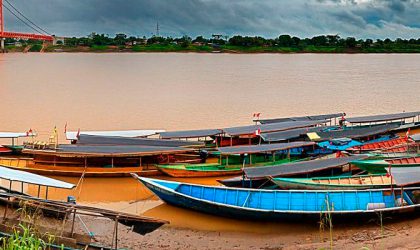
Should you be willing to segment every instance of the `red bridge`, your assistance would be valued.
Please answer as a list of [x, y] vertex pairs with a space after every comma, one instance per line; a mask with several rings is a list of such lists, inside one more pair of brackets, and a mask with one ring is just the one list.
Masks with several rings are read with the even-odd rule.
[[[10, 3], [9, 0], [0, 0], [0, 32], [1, 48], [4, 49], [4, 38], [27, 39], [47, 41], [53, 41], [53, 36], [49, 34], [44, 30], [30, 20], [25, 16]], [[9, 12], [29, 27], [36, 31], [40, 34], [30, 33], [24, 33], [5, 31], [4, 24], [4, 17], [3, 10], [5, 9], [9, 11]], [[5, 5], [4, 2], [8, 4], [9, 5]]]

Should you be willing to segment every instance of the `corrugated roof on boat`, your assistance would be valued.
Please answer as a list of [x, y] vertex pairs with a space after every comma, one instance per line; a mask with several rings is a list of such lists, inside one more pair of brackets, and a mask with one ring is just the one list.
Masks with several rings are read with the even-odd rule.
[[6, 167], [0, 166], [0, 179], [3, 179], [11, 181], [17, 181], [26, 183], [39, 185], [51, 187], [67, 189], [71, 189], [75, 187], [75, 185], [73, 184], [54, 179], [35, 174], [30, 173], [23, 171], [16, 170], [10, 169]]
[[5, 138], [5, 139], [9, 138], [13, 138], [24, 137], [34, 136], [36, 135], [35, 133], [31, 133], [29, 134], [26, 132], [0, 132], [0, 138]]
[[315, 143], [313, 142], [305, 142], [301, 141], [299, 142], [282, 143], [266, 144], [257, 145], [241, 146], [223, 147], [219, 147], [218, 150], [222, 155], [242, 154], [249, 153], [272, 152], [275, 151], [286, 150], [288, 149], [315, 145]]
[[213, 136], [223, 133], [224, 132], [220, 129], [203, 129], [199, 130], [192, 130], [176, 131], [172, 131], [160, 133], [161, 138], [166, 139], [185, 138], [195, 138]]
[[57, 150], [24, 149], [23, 153], [51, 155], [55, 155], [63, 157], [120, 157], [141, 156], [145, 156], [165, 154], [170, 154], [191, 152], [195, 151], [194, 149], [178, 147], [165, 147], [149, 146], [127, 145], [103, 145], [99, 146], [70, 144], [64, 144], [59, 146]]
[[340, 167], [347, 164], [352, 161], [357, 160], [364, 159], [369, 156], [363, 155], [353, 155], [355, 156], [317, 160], [304, 161], [300, 162], [275, 165], [259, 167], [255, 167], [245, 168], [244, 171], [246, 176], [251, 179], [256, 178], [272, 177], [281, 176], [289, 176], [294, 175], [305, 174], [320, 171], [328, 169]]
[[287, 140], [294, 139], [311, 132], [316, 132], [323, 131], [321, 130], [328, 128], [326, 127], [316, 127], [312, 128], [301, 128], [288, 130], [261, 134], [260, 136], [264, 141], [269, 142], [274, 142]]
[[329, 119], [340, 117], [344, 115], [344, 113], [336, 113], [332, 114], [314, 115], [307, 116], [291, 117], [280, 118], [262, 119], [256, 120], [254, 121], [258, 121], [262, 124], [276, 123], [280, 122], [295, 121], [302, 121], [321, 120], [331, 120]]
[[347, 118], [345, 120], [351, 123], [359, 123], [378, 122], [389, 121], [394, 120], [410, 118], [420, 115], [420, 111], [416, 112], [407, 112], [390, 114], [378, 115], [364, 116]]
[[393, 123], [389, 124], [377, 125], [374, 126], [366, 127], [353, 127], [347, 128], [343, 130], [336, 130], [324, 131], [316, 132], [317, 134], [320, 138], [319, 140], [327, 140], [337, 138], [350, 138], [354, 139], [371, 136], [385, 133], [389, 132], [398, 127], [399, 127], [399, 124]]
[[387, 171], [390, 172], [395, 183], [399, 186], [404, 186], [420, 184], [420, 167], [392, 167], [390, 171], [389, 168], [386, 168]]
[[192, 149], [189, 149], [178, 147], [150, 146], [126, 145], [104, 145], [100, 146], [82, 145], [60, 145], [58, 151], [68, 153], [75, 153], [98, 154], [129, 154], [156, 153], [169, 152], [173, 152], [182, 151], [180, 152], [188, 151], [192, 151]]
[[[132, 138], [139, 137], [143, 137], [157, 134], [158, 133], [165, 132], [165, 130], [121, 130], [117, 131], [80, 131], [79, 135], [87, 135], [106, 136], [110, 136], [127, 137]], [[77, 137], [78, 131], [67, 131], [66, 134], [66, 139], [69, 140], [75, 140], [79, 139]]]
[[249, 135], [254, 134], [256, 130], [260, 129], [262, 134], [263, 133], [281, 131], [282, 131], [299, 128], [315, 126], [316, 125], [321, 124], [327, 122], [324, 120], [318, 120], [314, 121], [292, 121], [266, 124], [256, 125], [240, 126], [236, 127], [224, 128], [223, 131], [232, 136]]
[[190, 141], [170, 140], [163, 139], [141, 138], [130, 138], [124, 137], [104, 136], [80, 135], [79, 139], [77, 140], [77, 144], [82, 145], [129, 145], [146, 146], [169, 147], [177, 147], [200, 146], [205, 145], [201, 142], [196, 141], [194, 142]]

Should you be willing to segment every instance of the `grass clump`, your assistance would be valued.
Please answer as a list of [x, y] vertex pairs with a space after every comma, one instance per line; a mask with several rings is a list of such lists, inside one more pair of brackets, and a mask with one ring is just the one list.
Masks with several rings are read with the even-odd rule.
[[64, 245], [58, 246], [54, 244], [55, 236], [47, 232], [43, 234], [39, 233], [36, 227], [36, 221], [40, 219], [41, 211], [37, 208], [32, 208], [28, 207], [26, 203], [24, 202], [20, 204], [21, 208], [17, 210], [20, 214], [20, 221], [18, 226], [13, 226], [13, 232], [3, 233], [0, 234], [0, 250], [27, 250], [62, 249], [64, 250]]
[[4, 237], [0, 238], [1, 243], [2, 241], [1, 248], [3, 250], [10, 250], [43, 249], [49, 249], [49, 245], [53, 242], [53, 236], [48, 235], [49, 242], [45, 242], [42, 238], [37, 236], [35, 230], [31, 227], [23, 224], [19, 224], [19, 227], [14, 229], [14, 233], [8, 237]]

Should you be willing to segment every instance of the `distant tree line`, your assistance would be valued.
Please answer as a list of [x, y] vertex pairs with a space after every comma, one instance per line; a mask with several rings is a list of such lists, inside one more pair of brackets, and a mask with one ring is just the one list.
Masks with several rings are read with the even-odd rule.
[[[210, 38], [206, 38], [202, 36], [198, 36], [194, 39], [188, 36], [177, 37], [179, 38], [157, 36], [145, 37], [140, 37], [128, 36], [125, 34], [117, 34], [113, 37], [105, 34], [99, 34], [93, 33], [85, 37], [74, 37], [65, 39], [65, 46], [108, 46], [153, 45], [158, 44], [163, 46], [168, 45], [177, 45], [181, 47], [200, 46], [208, 46], [241, 47], [246, 48], [259, 47], [282, 48], [290, 48], [295, 49], [292, 51], [298, 51], [308, 47], [318, 47], [345, 48], [347, 49], [356, 48], [414, 48], [420, 51], [420, 38], [404, 39], [398, 38], [394, 40], [388, 39], [357, 39], [354, 37], [349, 37], [343, 38], [337, 35], [321, 35], [310, 38], [301, 38], [284, 34], [272, 39], [259, 36], [243, 36], [237, 35], [230, 38], [226, 36], [214, 35]], [[36, 41], [29, 41], [19, 40], [23, 43], [40, 43]], [[5, 43], [12, 43], [17, 41], [8, 38]]]
[[357, 46], [366, 47], [372, 46], [399, 45], [420, 45], [420, 38], [416, 39], [403, 39], [399, 38], [392, 40], [388, 38], [383, 40], [379, 39], [374, 40], [372, 39], [358, 39], [351, 37], [343, 38], [337, 35], [325, 35], [315, 36], [311, 38], [300, 38], [295, 36], [285, 35], [281, 35], [273, 39], [270, 39], [258, 36], [243, 36], [237, 35], [225, 40], [220, 38], [206, 38], [202, 36], [198, 36], [194, 39], [188, 36], [178, 37], [180, 38], [153, 36], [148, 38], [144, 37], [140, 38], [123, 34], [116, 34], [115, 37], [110, 37], [104, 34], [93, 34], [89, 36], [77, 38], [75, 37], [66, 39], [66, 44], [73, 46], [80, 45], [84, 46], [101, 45], [113, 45], [115, 46], [139, 43], [146, 44], [160, 44], [164, 45], [173, 44], [178, 44], [186, 46], [193, 44], [198, 44], [202, 45], [209, 44], [240, 46], [248, 47], [269, 46], [289, 47], [320, 46], [335, 46], [348, 48], [352, 48]]

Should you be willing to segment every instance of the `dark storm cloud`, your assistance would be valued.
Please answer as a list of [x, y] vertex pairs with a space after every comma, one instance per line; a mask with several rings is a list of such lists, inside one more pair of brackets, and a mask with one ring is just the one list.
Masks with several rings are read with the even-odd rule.
[[[420, 37], [420, 0], [414, 0], [296, 0], [292, 1], [278, 0], [251, 0], [247, 1], [237, 0], [226, 1], [222, 0], [71, 0], [21, 0], [12, 2], [19, 9], [41, 26], [51, 32], [59, 35], [76, 36], [86, 35], [93, 31], [113, 35], [120, 32], [138, 36], [149, 36], [156, 31], [156, 22], [159, 21], [160, 33], [165, 36], [178, 36], [186, 34], [191, 36], [202, 35], [209, 36], [215, 33], [230, 35], [238, 34], [247, 35], [258, 35], [273, 37], [286, 33], [303, 37], [324, 34], [338, 34], [342, 36], [372, 37], [373, 38]], [[6, 13], [6, 26], [10, 29], [21, 31], [25, 30], [21, 24]]]

